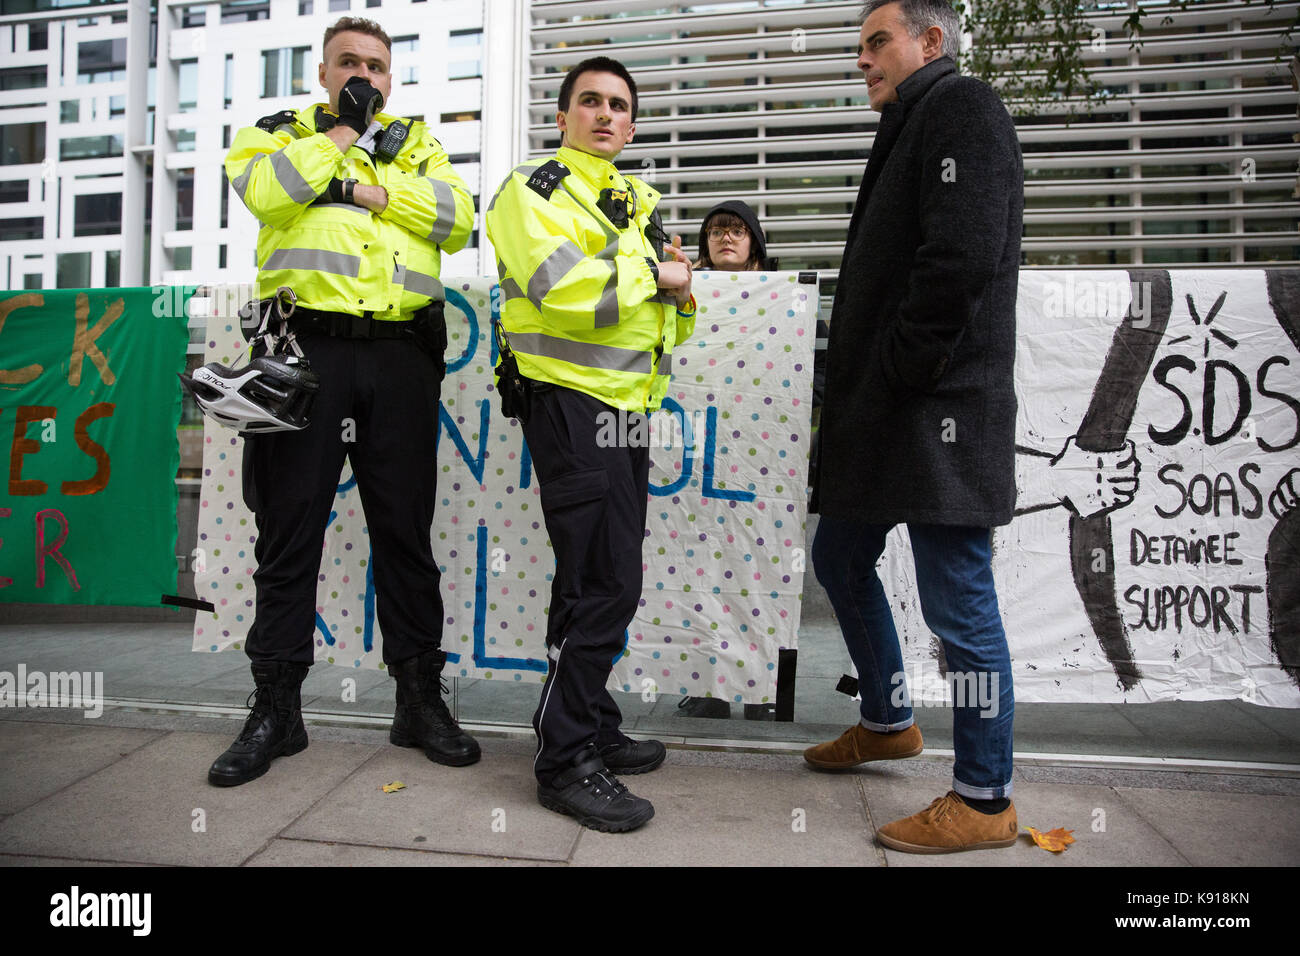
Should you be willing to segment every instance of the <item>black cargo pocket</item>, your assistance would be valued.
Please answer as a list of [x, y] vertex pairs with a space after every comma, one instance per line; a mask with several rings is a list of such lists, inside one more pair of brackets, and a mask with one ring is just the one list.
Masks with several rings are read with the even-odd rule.
[[563, 474], [541, 485], [541, 496], [543, 508], [548, 511], [561, 511], [594, 501], [604, 499], [608, 491], [608, 476], [604, 469], [590, 469]]
[[566, 473], [540, 485], [542, 504], [558, 567], [565, 573], [579, 573], [591, 562], [600, 562], [612, 566], [614, 555], [607, 511], [609, 479], [604, 469], [591, 469]]

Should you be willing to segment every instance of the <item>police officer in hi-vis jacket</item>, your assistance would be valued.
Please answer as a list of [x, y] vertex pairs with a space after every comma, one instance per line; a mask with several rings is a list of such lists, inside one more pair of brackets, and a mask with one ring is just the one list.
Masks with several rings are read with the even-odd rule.
[[[656, 208], [660, 194], [643, 182], [619, 172], [612, 163], [635, 134], [637, 86], [622, 64], [604, 56], [580, 62], [563, 80], [557, 103], [562, 145], [552, 158], [525, 163], [510, 173], [494, 197], [485, 217], [487, 233], [495, 248], [502, 291], [502, 361], [497, 370], [505, 411], [520, 419], [539, 481], [543, 511], [556, 560], [546, 638], [550, 666], [534, 721], [539, 745], [534, 765], [540, 803], [601, 831], [628, 831], [651, 819], [654, 806], [628, 792], [615, 775], [645, 773], [661, 765], [666, 750], [659, 741], [633, 741], [620, 732], [621, 713], [606, 685], [640, 597], [648, 485], [649, 449], [642, 417], [659, 407], [668, 385], [674, 348], [695, 331], [690, 264], [676, 243], [666, 247]], [[600, 438], [601, 423], [627, 422], [613, 448]]]
[[464, 248], [473, 224], [473, 198], [426, 125], [380, 111], [391, 91], [391, 40], [376, 22], [344, 16], [325, 32], [319, 78], [329, 102], [269, 116], [238, 132], [224, 164], [232, 188], [261, 225], [257, 245], [259, 295], [265, 298], [287, 285], [298, 297], [290, 325], [320, 383], [308, 428], [247, 435], [244, 453], [244, 496], [257, 521], [256, 615], [246, 641], [255, 684], [252, 712], [236, 742], [210, 767], [209, 783], [220, 786], [240, 785], [264, 773], [273, 758], [302, 751], [308, 742], [301, 716], [300, 685], [314, 659], [317, 580], [324, 538], [344, 458], [350, 461], [365, 512], [384, 660], [397, 682], [397, 710], [389, 739], [397, 745], [422, 748], [431, 760], [461, 766], [479, 760], [479, 745], [453, 722], [440, 692], [442, 608], [439, 572], [431, 553], [430, 531], [434, 509], [439, 392], [445, 369], [440, 254]]

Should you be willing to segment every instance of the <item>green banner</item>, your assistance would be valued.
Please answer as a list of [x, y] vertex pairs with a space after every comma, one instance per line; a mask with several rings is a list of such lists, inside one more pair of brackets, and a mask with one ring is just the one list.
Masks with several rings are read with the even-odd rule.
[[187, 342], [185, 296], [170, 288], [0, 292], [0, 466], [5, 472], [0, 491], [0, 602], [157, 606], [161, 596], [175, 591], [177, 566], [175, 560], [178, 451], [176, 434], [181, 408], [181, 390], [176, 373], [184, 371]]

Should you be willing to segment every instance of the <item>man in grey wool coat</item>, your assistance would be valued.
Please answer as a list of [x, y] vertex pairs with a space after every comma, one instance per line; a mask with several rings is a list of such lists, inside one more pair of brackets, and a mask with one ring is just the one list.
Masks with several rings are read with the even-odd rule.
[[885, 847], [922, 854], [1011, 846], [1019, 833], [1012, 792], [1012, 673], [991, 570], [991, 528], [1010, 522], [1014, 505], [1015, 313], [1023, 208], [1023, 167], [1014, 124], [993, 89], [956, 71], [960, 23], [946, 0], [872, 0], [865, 5], [858, 60], [880, 121], [849, 228], [829, 330], [821, 444], [813, 506], [822, 515], [812, 550], [815, 572], [829, 595], [859, 677], [861, 720], [836, 740], [810, 748], [804, 758], [818, 769], [840, 769], [875, 760], [904, 758], [922, 753], [889, 601], [875, 570], [892, 526], [906, 524], [914, 555], [918, 590], [925, 623], [939, 636], [954, 702], [954, 766], [952, 790], [919, 813], [880, 827], [876, 837]]

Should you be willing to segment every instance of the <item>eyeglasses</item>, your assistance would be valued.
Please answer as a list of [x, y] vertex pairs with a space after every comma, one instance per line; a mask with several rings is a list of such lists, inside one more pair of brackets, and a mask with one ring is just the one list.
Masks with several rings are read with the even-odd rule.
[[707, 230], [707, 236], [710, 241], [720, 241], [726, 237], [739, 241], [745, 238], [749, 235], [748, 229], [742, 225], [726, 228], [714, 227]]

